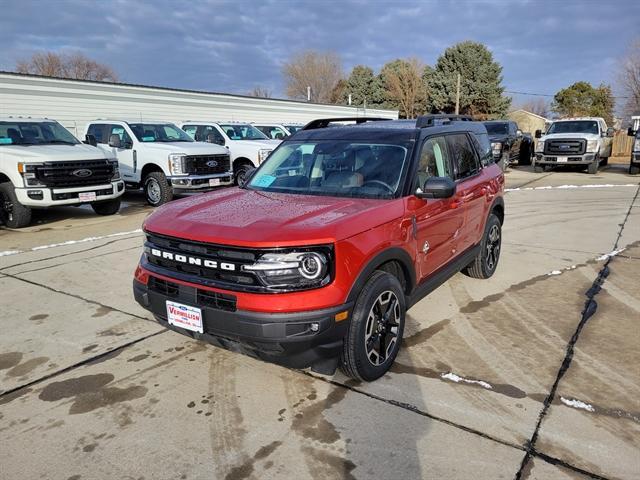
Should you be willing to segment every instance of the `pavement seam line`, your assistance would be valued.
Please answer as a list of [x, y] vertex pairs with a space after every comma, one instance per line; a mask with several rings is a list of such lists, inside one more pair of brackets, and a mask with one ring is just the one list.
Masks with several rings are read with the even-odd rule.
[[[606, 260], [588, 291], [585, 294], [587, 298], [584, 307], [580, 321], [577, 326], [575, 331], [567, 345], [565, 355], [555, 380], [549, 393], [543, 403], [543, 407], [539, 414], [534, 431], [531, 438], [525, 447], [526, 453], [515, 476], [515, 480], [524, 480], [523, 474], [526, 466], [534, 455], [542, 457], [541, 453], [536, 451], [535, 447], [539, 434], [542, 423], [555, 397], [560, 382], [566, 372], [569, 368], [573, 359], [574, 349], [581, 332], [590, 318], [594, 315], [597, 309], [597, 304], [594, 298], [601, 290], [603, 284], [609, 274], [609, 264], [613, 257], [609, 256]], [[612, 250], [616, 250], [627, 222], [636, 200], [640, 192], [640, 185], [639, 185], [621, 224]], [[593, 478], [601, 480], [607, 478], [590, 472], [584, 472]]]
[[168, 330], [164, 329], [144, 336], [118, 346], [112, 349], [76, 363], [31, 381], [25, 384], [21, 385], [0, 393], [0, 398], [30, 387], [83, 366], [117, 352], [153, 337], [167, 332]]

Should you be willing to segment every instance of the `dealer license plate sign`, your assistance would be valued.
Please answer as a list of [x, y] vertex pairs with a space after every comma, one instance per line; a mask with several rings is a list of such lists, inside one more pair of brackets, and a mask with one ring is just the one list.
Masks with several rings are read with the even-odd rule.
[[167, 317], [169, 324], [192, 331], [203, 333], [202, 313], [200, 308], [193, 307], [175, 302], [166, 301]]
[[214, 179], [209, 179], [209, 186], [215, 187], [220, 185], [220, 179], [216, 178]]
[[95, 201], [97, 197], [95, 192], [80, 192], [78, 197], [80, 201], [87, 202]]
[[566, 163], [568, 161], [567, 157], [557, 157], [557, 162], [560, 163]]

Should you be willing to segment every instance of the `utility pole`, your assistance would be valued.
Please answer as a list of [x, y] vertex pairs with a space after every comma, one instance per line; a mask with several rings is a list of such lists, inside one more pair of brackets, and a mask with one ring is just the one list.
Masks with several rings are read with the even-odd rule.
[[311, 100], [311, 87], [309, 86], [307, 86], [307, 101], [310, 102]]
[[457, 76], [457, 80], [456, 99], [455, 114], [458, 115], [459, 113], [460, 92], [460, 90], [461, 76], [458, 72]]
[[352, 96], [350, 93], [348, 96], [348, 105], [351, 106], [352, 104]]

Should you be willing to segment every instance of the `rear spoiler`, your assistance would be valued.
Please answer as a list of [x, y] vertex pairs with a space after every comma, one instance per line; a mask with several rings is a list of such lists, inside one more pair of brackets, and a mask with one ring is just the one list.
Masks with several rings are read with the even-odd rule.
[[331, 123], [347, 121], [352, 121], [356, 123], [356, 124], [360, 124], [372, 121], [384, 121], [393, 120], [388, 118], [374, 117], [343, 117], [339, 118], [329, 118], [317, 119], [310, 122], [303, 127], [302, 130], [310, 130], [324, 128], [328, 127]]

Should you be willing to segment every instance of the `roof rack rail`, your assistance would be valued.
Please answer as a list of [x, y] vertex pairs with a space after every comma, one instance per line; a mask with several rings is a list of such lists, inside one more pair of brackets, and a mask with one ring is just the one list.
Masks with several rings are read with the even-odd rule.
[[450, 123], [454, 121], [473, 121], [472, 117], [468, 115], [444, 114], [429, 114], [419, 116], [416, 121], [416, 128], [420, 128], [431, 127], [435, 125], [439, 120], [442, 124], [446, 123]]
[[360, 124], [371, 121], [387, 121], [392, 119], [387, 118], [375, 117], [340, 117], [336, 118], [329, 118], [317, 119], [310, 122], [303, 127], [302, 130], [310, 130], [324, 128], [328, 127], [331, 123], [335, 122], [348, 121], [354, 121], [358, 124]]

